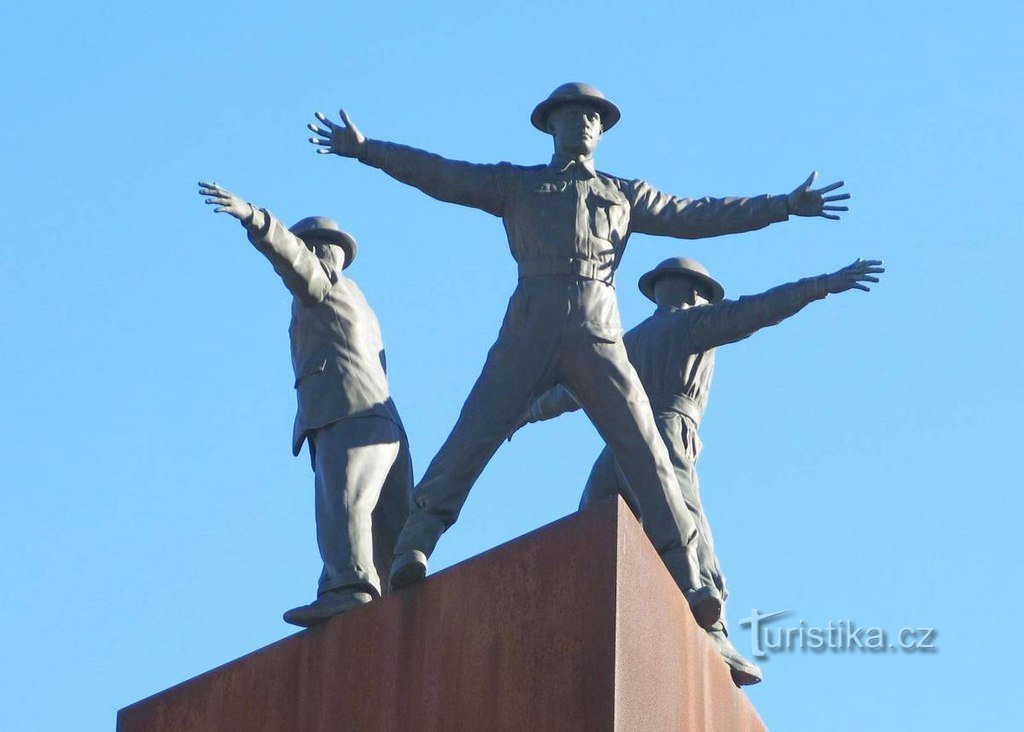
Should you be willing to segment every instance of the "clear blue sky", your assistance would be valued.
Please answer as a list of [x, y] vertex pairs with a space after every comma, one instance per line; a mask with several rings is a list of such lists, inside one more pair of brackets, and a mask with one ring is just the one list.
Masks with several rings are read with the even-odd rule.
[[[9, 7], [0, 61], [3, 95], [0, 195], [8, 231], [0, 251], [0, 460], [2, 466], [0, 730], [112, 730], [116, 709], [293, 632], [279, 614], [312, 597], [318, 572], [308, 460], [288, 451], [294, 404], [287, 340], [289, 296], [234, 222], [214, 215], [194, 192], [197, 179], [215, 180], [290, 221], [315, 213], [335, 217], [361, 241], [361, 256], [351, 271], [379, 314], [387, 344], [393, 391], [409, 431], [418, 477], [446, 435], [497, 331], [516, 274], [499, 221], [478, 211], [442, 204], [352, 161], [313, 155], [304, 126], [314, 112], [344, 105], [366, 134], [476, 161], [545, 162], [551, 142], [527, 122], [532, 106], [564, 80], [591, 81], [618, 103], [624, 116], [598, 149], [599, 168], [687, 196], [786, 193], [817, 167], [824, 181], [845, 178], [854, 208], [842, 222], [799, 219], [757, 233], [695, 242], [635, 236], [618, 276], [623, 321], [636, 324], [651, 308], [634, 287], [639, 274], [669, 255], [698, 256], [735, 295], [835, 269], [860, 256], [884, 259], [889, 271], [872, 294], [850, 293], [814, 305], [789, 322], [722, 350], [703, 435], [702, 486], [731, 590], [730, 617], [789, 608], [810, 626], [848, 619], [865, 626], [938, 628], [937, 654], [778, 654], [764, 664], [765, 682], [748, 693], [771, 728], [789, 730], [1002, 729], [1015, 711], [1023, 497], [1016, 471], [1022, 398], [1020, 332], [1022, 111], [1021, 5], [1013, 2], [580, 3], [314, 4], [288, 10], [279, 2], [19, 5]], [[447, 566], [571, 512], [600, 444], [580, 414], [528, 429], [498, 453], [435, 555], [434, 568]], [[736, 645], [749, 652], [750, 634], [737, 628]]]

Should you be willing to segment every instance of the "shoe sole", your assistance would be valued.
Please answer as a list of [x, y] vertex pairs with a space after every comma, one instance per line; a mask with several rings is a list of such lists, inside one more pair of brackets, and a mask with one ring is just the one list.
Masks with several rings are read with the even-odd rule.
[[761, 677], [750, 672], [744, 671], [730, 666], [730, 671], [733, 682], [738, 687], [740, 687], [757, 684], [761, 682]]
[[308, 628], [326, 621], [328, 618], [315, 618], [301, 614], [297, 614], [285, 613], [283, 618], [286, 623], [299, 627]]

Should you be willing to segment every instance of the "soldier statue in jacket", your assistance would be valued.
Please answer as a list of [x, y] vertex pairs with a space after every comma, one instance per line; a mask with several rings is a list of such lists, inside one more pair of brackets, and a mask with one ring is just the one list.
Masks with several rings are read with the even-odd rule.
[[316, 601], [284, 613], [286, 622], [308, 627], [379, 597], [390, 570], [396, 539], [407, 517], [412, 483], [412, 469], [407, 436], [388, 389], [385, 354], [378, 321], [356, 283], [342, 272], [351, 265], [357, 252], [355, 239], [327, 217], [308, 217], [288, 229], [265, 209], [258, 208], [216, 184], [200, 182], [200, 192], [215, 209], [239, 219], [255, 249], [266, 257], [293, 296], [289, 333], [298, 407], [293, 430], [292, 453], [298, 455], [304, 442], [308, 442], [315, 483], [315, 510], [317, 541], [323, 564]]

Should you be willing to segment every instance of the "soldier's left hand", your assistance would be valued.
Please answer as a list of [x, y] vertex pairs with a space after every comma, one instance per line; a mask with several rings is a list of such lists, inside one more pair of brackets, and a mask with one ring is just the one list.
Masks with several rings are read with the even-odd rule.
[[811, 188], [818, 177], [817, 171], [813, 171], [806, 181], [799, 186], [787, 196], [789, 213], [794, 215], [810, 217], [819, 216], [832, 220], [839, 220], [839, 215], [828, 212], [835, 211], [849, 211], [848, 206], [830, 205], [836, 201], [848, 200], [851, 194], [845, 193], [830, 195], [824, 195], [845, 185], [844, 181], [838, 181], [819, 189]]
[[826, 276], [826, 287], [829, 293], [836, 294], [852, 289], [858, 289], [866, 292], [871, 290], [865, 283], [879, 283], [879, 278], [873, 275], [885, 272], [881, 260], [862, 260], [858, 258], [854, 263]]
[[233, 193], [221, 187], [217, 184], [199, 181], [199, 194], [207, 197], [205, 203], [216, 206], [215, 212], [219, 213], [224, 212], [243, 222], [252, 215], [253, 209], [251, 205]]

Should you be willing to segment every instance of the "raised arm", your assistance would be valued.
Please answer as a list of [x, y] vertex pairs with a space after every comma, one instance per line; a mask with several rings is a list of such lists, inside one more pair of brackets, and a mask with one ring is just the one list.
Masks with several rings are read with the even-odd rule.
[[251, 242], [268, 259], [291, 293], [307, 306], [315, 305], [322, 301], [334, 283], [331, 274], [311, 250], [267, 211], [256, 207], [215, 183], [208, 183], [200, 181], [199, 186], [200, 195], [207, 197], [205, 203], [216, 206], [215, 213], [226, 213], [239, 220], [247, 231]]
[[880, 260], [859, 260], [831, 274], [808, 278], [782, 285], [757, 295], [741, 297], [733, 302], [728, 300], [700, 308], [690, 325], [691, 338], [695, 346], [704, 350], [744, 339], [762, 328], [776, 324], [798, 312], [810, 302], [853, 289], [870, 291], [866, 283], [878, 283], [877, 275], [885, 271]]
[[485, 165], [447, 159], [435, 154], [403, 145], [368, 139], [352, 122], [344, 110], [338, 110], [342, 122], [338, 125], [319, 111], [315, 115], [319, 124], [310, 123], [307, 127], [315, 134], [308, 140], [316, 146], [318, 154], [332, 154], [359, 159], [363, 163], [380, 169], [401, 182], [408, 184], [439, 200], [477, 208], [500, 217], [504, 209], [505, 180], [511, 167], [507, 164]]
[[832, 205], [833, 201], [846, 200], [851, 196], [847, 193], [824, 196], [845, 184], [841, 181], [817, 190], [811, 187], [818, 175], [814, 171], [807, 180], [787, 195], [764, 195], [748, 198], [716, 198], [684, 199], [660, 192], [642, 181], [633, 181], [628, 184], [625, 192], [632, 206], [630, 229], [637, 232], [688, 239], [704, 238], [759, 229], [774, 223], [788, 220], [789, 215], [808, 216], [819, 216], [830, 219], [840, 218], [831, 211], [846, 211], [849, 207]]

